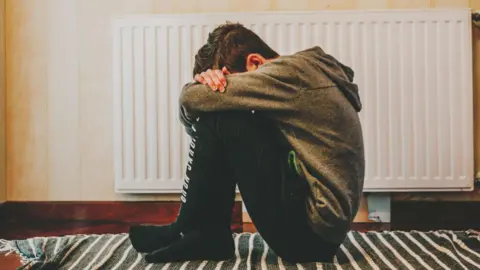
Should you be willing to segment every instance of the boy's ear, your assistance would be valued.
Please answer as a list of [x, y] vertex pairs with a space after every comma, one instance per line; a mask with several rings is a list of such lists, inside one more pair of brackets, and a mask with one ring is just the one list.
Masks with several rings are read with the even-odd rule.
[[250, 72], [250, 71], [254, 71], [257, 69], [266, 62], [266, 60], [262, 55], [255, 53], [251, 54], [249, 54], [246, 59], [246, 70]]

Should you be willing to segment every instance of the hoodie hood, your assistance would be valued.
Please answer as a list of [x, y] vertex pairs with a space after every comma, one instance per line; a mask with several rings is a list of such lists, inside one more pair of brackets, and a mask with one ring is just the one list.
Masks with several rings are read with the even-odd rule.
[[343, 64], [336, 59], [332, 56], [325, 53], [319, 46], [300, 52], [305, 56], [310, 59], [314, 59], [318, 66], [323, 72], [339, 89], [345, 96], [357, 112], [361, 111], [362, 107], [361, 99], [360, 98], [357, 84], [353, 83], [354, 75], [354, 71], [349, 67]]

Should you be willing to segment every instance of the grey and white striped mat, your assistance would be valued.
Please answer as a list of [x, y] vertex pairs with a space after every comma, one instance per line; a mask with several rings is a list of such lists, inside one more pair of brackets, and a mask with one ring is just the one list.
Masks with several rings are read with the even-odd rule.
[[236, 247], [236, 257], [230, 260], [221, 262], [199, 261], [165, 264], [148, 264], [143, 260], [143, 256], [135, 251], [131, 245], [127, 234], [105, 235], [76, 235], [61, 237], [37, 238], [13, 241], [0, 241], [0, 250], [15, 252], [21, 256], [25, 265], [25, 269], [106, 269], [113, 270], [126, 269], [130, 270], [145, 269], [263, 269], [353, 269], [357, 270], [372, 269], [406, 269], [410, 270], [427, 269], [433, 270], [440, 269], [480, 269], [480, 232], [472, 231], [461, 231], [403, 232], [399, 231], [389, 232], [373, 232], [363, 233], [351, 231], [339, 250], [332, 264], [313, 263], [292, 265], [284, 262], [272, 252], [258, 234], [243, 233], [234, 235]]

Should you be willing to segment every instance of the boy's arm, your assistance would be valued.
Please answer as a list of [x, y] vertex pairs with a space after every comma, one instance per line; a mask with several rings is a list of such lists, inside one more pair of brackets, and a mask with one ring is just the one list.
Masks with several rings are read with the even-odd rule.
[[238, 73], [226, 76], [227, 82], [226, 91], [222, 93], [213, 91], [208, 85], [204, 85], [196, 82], [185, 85], [180, 96], [180, 107], [181, 119], [184, 124], [188, 123], [201, 112], [228, 111], [236, 110], [243, 111], [257, 110], [260, 111], [288, 111], [294, 109], [294, 98], [297, 94], [297, 86], [295, 86], [296, 75], [293, 69], [279, 63], [270, 63], [264, 65], [254, 72]]

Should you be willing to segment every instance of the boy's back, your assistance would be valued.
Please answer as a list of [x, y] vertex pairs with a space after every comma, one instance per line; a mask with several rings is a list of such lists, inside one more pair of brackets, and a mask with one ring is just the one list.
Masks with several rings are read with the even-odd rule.
[[330, 56], [325, 55], [319, 47], [300, 52], [290, 57], [285, 57], [285, 64], [295, 66], [298, 71], [296, 75], [299, 86], [299, 93], [291, 105], [298, 109], [296, 113], [284, 115], [280, 114], [276, 117], [280, 123], [280, 127], [299, 156], [297, 162], [302, 175], [307, 181], [310, 187], [311, 195], [307, 200], [307, 212], [311, 220], [312, 229], [328, 241], [339, 243], [343, 241], [358, 210], [363, 189], [364, 177], [364, 153], [362, 131], [358, 113], [362, 107], [358, 95], [357, 86], [351, 82], [353, 78], [353, 72], [339, 63]]

